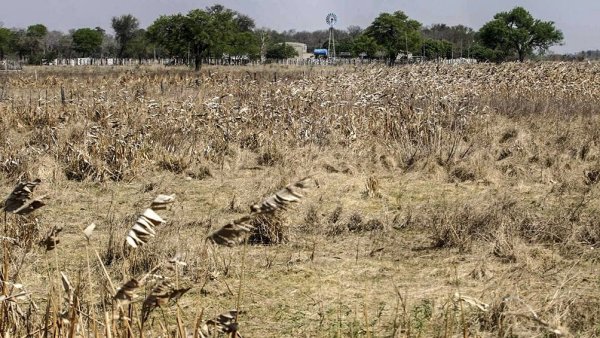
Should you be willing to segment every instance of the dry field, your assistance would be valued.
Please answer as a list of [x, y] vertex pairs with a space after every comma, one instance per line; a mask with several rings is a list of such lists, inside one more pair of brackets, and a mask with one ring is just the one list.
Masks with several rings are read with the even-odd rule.
[[[20, 73], [0, 74], [0, 195], [8, 197], [19, 182], [32, 182], [5, 199], [0, 238], [2, 249], [0, 327], [1, 337], [48, 337], [79, 336], [212, 337], [236, 334], [255, 337], [600, 337], [600, 112], [600, 63], [528, 63], [522, 64], [445, 66], [427, 65], [387, 68], [204, 68], [200, 74], [177, 68], [30, 68]], [[279, 189], [308, 177], [289, 191]], [[278, 199], [259, 203], [279, 190]]]

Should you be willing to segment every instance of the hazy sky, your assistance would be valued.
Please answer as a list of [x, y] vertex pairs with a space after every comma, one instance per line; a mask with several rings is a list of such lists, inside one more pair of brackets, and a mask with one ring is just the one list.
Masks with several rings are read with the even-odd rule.
[[68, 29], [100, 26], [112, 33], [110, 26], [111, 17], [126, 14], [131, 14], [138, 18], [143, 28], [148, 27], [161, 14], [185, 13], [191, 9], [202, 8], [218, 3], [254, 18], [258, 27], [269, 27], [280, 31], [289, 29], [306, 30], [326, 29], [325, 19], [326, 13], [335, 12], [339, 18], [337, 28], [343, 29], [350, 25], [368, 26], [379, 13], [400, 10], [425, 25], [436, 23], [463, 24], [477, 30], [497, 12], [509, 10], [518, 5], [525, 7], [537, 18], [553, 21], [565, 34], [565, 44], [551, 49], [557, 52], [574, 52], [591, 49], [600, 49], [600, 0], [524, 0], [520, 1], [506, 0], [349, 0], [222, 0], [216, 1], [192, 0], [18, 0], [0, 0], [0, 21], [6, 27], [24, 27], [36, 23], [42, 23], [52, 30], [68, 31]]

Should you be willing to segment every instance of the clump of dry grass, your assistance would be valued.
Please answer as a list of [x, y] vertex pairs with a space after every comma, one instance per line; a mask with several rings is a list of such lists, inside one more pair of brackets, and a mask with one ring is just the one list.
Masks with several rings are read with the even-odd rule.
[[364, 196], [374, 198], [381, 198], [382, 196], [381, 192], [380, 191], [380, 185], [379, 181], [376, 177], [372, 176], [371, 176], [367, 178], [367, 180], [365, 186], [366, 189], [364, 193]]
[[7, 198], [3, 201], [1, 206], [5, 212], [9, 212], [20, 215], [28, 214], [37, 209], [45, 205], [41, 200], [44, 197], [39, 197], [34, 199], [32, 195], [34, 190], [37, 185], [41, 184], [41, 180], [37, 179], [30, 182], [23, 182], [18, 184]]
[[169, 302], [178, 300], [182, 296], [191, 289], [191, 287], [179, 288], [174, 284], [166, 279], [162, 278], [152, 290], [150, 294], [145, 299], [143, 303], [141, 318], [142, 325], [145, 321], [146, 322], [153, 310], [158, 307], [162, 307], [168, 304]]
[[287, 210], [292, 203], [297, 203], [300, 199], [304, 197], [303, 192], [315, 185], [314, 179], [310, 177], [306, 177], [281, 189], [274, 194], [269, 196], [261, 202], [250, 207], [251, 214], [227, 224], [209, 235], [207, 239], [217, 244], [231, 246], [243, 243], [249, 235], [251, 243], [274, 244], [281, 243], [287, 239], [283, 220], [279, 212]]
[[223, 245], [232, 246], [240, 244], [244, 241], [246, 237], [254, 231], [254, 226], [250, 223], [253, 218], [249, 216], [245, 216], [245, 217], [238, 219], [226, 224], [208, 236], [209, 239], [216, 244]]
[[113, 298], [121, 305], [125, 305], [131, 303], [137, 295], [136, 293], [139, 288], [143, 287], [147, 280], [153, 273], [157, 271], [159, 267], [156, 267], [149, 272], [138, 278], [132, 278], [118, 288], [115, 293]]
[[39, 243], [40, 245], [45, 247], [46, 251], [51, 251], [55, 249], [57, 244], [60, 243], [60, 238], [59, 240], [58, 235], [61, 231], [62, 233], [63, 228], [59, 226], [54, 226], [50, 231], [46, 237]]
[[213, 337], [219, 334], [225, 334], [231, 337], [242, 337], [238, 330], [239, 330], [237, 320], [238, 315], [243, 314], [243, 311], [234, 310], [230, 310], [230, 311], [220, 314], [215, 318], [208, 320], [202, 324], [198, 331], [200, 337], [204, 338]]

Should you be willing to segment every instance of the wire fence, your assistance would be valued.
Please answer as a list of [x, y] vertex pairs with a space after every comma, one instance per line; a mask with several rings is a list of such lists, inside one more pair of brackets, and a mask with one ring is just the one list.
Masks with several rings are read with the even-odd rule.
[[[278, 65], [311, 66], [323, 66], [352, 65], [356, 66], [378, 64], [386, 64], [387, 60], [381, 59], [355, 58], [297, 58], [277, 60], [267, 60], [264, 63], [259, 60], [250, 60], [246, 58], [203, 58], [201, 64], [208, 65], [236, 66], [240, 65], [253, 66], [259, 66], [267, 64]], [[157, 58], [149, 59], [127, 58], [61, 58], [50, 60], [42, 60], [42, 65], [55, 66], [127, 66], [150, 65], [177, 66], [190, 66], [194, 64], [194, 59], [170, 58]], [[445, 64], [470, 64], [477, 63], [477, 60], [473, 59], [460, 58], [456, 59], [433, 59], [429, 60], [420, 58], [404, 59], [396, 60], [396, 64], [418, 63], [429, 62]], [[0, 70], [9, 71], [22, 70], [26, 60], [0, 60]]]

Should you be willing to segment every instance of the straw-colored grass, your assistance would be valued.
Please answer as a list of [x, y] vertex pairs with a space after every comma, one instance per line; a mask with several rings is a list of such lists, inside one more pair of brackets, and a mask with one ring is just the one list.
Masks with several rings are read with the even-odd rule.
[[20, 73], [0, 74], [5, 94], [0, 104], [0, 195], [6, 196], [0, 236], [2, 248], [0, 326], [1, 336], [152, 336], [195, 337], [240, 334], [246, 337], [503, 337], [600, 336], [600, 238], [598, 174], [600, 167], [600, 64], [590, 63], [527, 63], [495, 65], [416, 65], [395, 67], [297, 68], [292, 67], [234, 68], [206, 67], [200, 74], [177, 68], [29, 68]]

